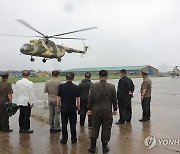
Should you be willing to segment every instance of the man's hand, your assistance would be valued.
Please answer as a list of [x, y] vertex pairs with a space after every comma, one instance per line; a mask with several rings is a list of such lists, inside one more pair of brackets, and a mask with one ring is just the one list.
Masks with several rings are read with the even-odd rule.
[[80, 105], [77, 105], [77, 109], [79, 112], [80, 108]]
[[33, 107], [33, 103], [29, 103], [31, 109]]
[[92, 110], [88, 110], [87, 113], [87, 115], [92, 115]]
[[133, 95], [134, 94], [130, 91], [129, 90], [129, 95]]
[[144, 98], [145, 97], [141, 95], [141, 102]]
[[117, 111], [113, 111], [112, 113], [113, 115], [117, 115]]
[[57, 110], [60, 111], [60, 105], [57, 105]]

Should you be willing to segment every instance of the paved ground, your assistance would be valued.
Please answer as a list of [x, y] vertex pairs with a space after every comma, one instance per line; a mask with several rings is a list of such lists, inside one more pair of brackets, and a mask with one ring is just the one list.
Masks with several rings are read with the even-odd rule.
[[[168, 140], [180, 140], [180, 111], [180, 78], [152, 78], [153, 84], [152, 109], [152, 117], [150, 122], [141, 123], [138, 121], [141, 117], [142, 110], [139, 101], [140, 100], [139, 93], [140, 84], [142, 80], [140, 79], [133, 79], [136, 87], [135, 94], [133, 100], [132, 106], [133, 110], [133, 116], [131, 124], [117, 125], [113, 124], [112, 133], [112, 137], [110, 143], [110, 150], [109, 154], [145, 154], [143, 153], [152, 154], [157, 154], [161, 153], [166, 154], [173, 153], [177, 154], [180, 153], [180, 145], [166, 145]], [[77, 127], [79, 142], [72, 145], [70, 141], [65, 145], [61, 145], [59, 142], [60, 134], [49, 134], [49, 126], [46, 121], [48, 115], [46, 110], [42, 109], [43, 103], [40, 105], [36, 105], [33, 112], [36, 118], [31, 118], [32, 129], [34, 130], [34, 134], [18, 134], [18, 113], [14, 116], [10, 118], [10, 126], [15, 130], [11, 133], [4, 133], [0, 132], [0, 153], [5, 154], [41, 154], [39, 153], [48, 154], [60, 154], [58, 153], [67, 154], [84, 154], [88, 153], [87, 148], [89, 145], [89, 135], [90, 131], [87, 127], [87, 122], [84, 128]], [[43, 89], [44, 83], [40, 83], [35, 85], [36, 94], [37, 102], [43, 102], [47, 100], [47, 96], [43, 94]], [[155, 136], [157, 143], [155, 147], [149, 150], [145, 148], [144, 143], [144, 139], [149, 135]], [[99, 154], [102, 154], [100, 138], [97, 144]], [[41, 115], [41, 112], [44, 118], [40, 120], [45, 122], [40, 122], [37, 115]], [[111, 80], [111, 82], [117, 85], [118, 80]], [[159, 140], [163, 140], [161, 139], [166, 139], [163, 141], [164, 145], [160, 145]], [[114, 124], [118, 119], [117, 115], [114, 119]]]

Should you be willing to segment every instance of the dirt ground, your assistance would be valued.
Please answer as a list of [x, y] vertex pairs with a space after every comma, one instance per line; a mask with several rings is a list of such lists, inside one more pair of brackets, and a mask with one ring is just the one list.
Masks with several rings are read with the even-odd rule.
[[[159, 153], [168, 154], [174, 153], [176, 154], [180, 153], [180, 141], [179, 141], [179, 145], [167, 145], [168, 140], [176, 140], [180, 140], [180, 134], [179, 132], [180, 128], [180, 78], [167, 78], [152, 78], [153, 86], [152, 94], [151, 111], [152, 116], [151, 121], [146, 122], [142, 123], [138, 121], [141, 118], [142, 112], [139, 93], [140, 85], [143, 79], [133, 79], [136, 88], [132, 102], [132, 108], [133, 112], [132, 117], [132, 121], [130, 124], [118, 125], [115, 124], [119, 117], [119, 115], [115, 116], [112, 128], [111, 140], [109, 144], [110, 146], [110, 150], [109, 154], [155, 154], [161, 154]], [[87, 128], [87, 120], [84, 127], [79, 127], [79, 121], [77, 125], [78, 139], [78, 143], [72, 145], [70, 139], [66, 145], [60, 144], [59, 140], [61, 136], [61, 133], [51, 134], [49, 133], [47, 95], [43, 93], [44, 82], [35, 84], [36, 99], [37, 103], [34, 107], [32, 111], [31, 123], [31, 127], [35, 132], [32, 134], [19, 134], [18, 121], [18, 112], [10, 118], [10, 126], [14, 131], [11, 133], [4, 133], [0, 132], [0, 153], [3, 154], [71, 154], [84, 154], [88, 153], [87, 149], [90, 143], [89, 134], [91, 130]], [[148, 135], [155, 136], [157, 142], [155, 147], [151, 149], [147, 149], [144, 145], [144, 140]], [[100, 136], [97, 143], [98, 154], [102, 154]], [[117, 86], [118, 80], [112, 80], [108, 81]], [[159, 144], [163, 139], [163, 144]], [[14, 97], [14, 103], [16, 100], [15, 95]], [[75, 83], [78, 84], [77, 80]]]

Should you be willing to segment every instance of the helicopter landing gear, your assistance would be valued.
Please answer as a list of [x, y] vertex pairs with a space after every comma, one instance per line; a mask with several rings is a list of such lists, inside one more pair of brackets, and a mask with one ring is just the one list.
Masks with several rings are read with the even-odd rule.
[[35, 60], [32, 56], [30, 60], [32, 62], [34, 62]]
[[61, 58], [57, 58], [58, 62], [61, 62]]
[[42, 58], [42, 62], [45, 63], [46, 61], [45, 57], [43, 60]]

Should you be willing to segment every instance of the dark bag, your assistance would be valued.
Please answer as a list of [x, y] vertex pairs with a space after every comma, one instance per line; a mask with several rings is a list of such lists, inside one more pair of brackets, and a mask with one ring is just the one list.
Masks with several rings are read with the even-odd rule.
[[8, 115], [9, 116], [11, 116], [15, 114], [19, 108], [20, 107], [16, 105], [18, 104], [7, 102], [4, 104], [5, 109], [6, 108]]

